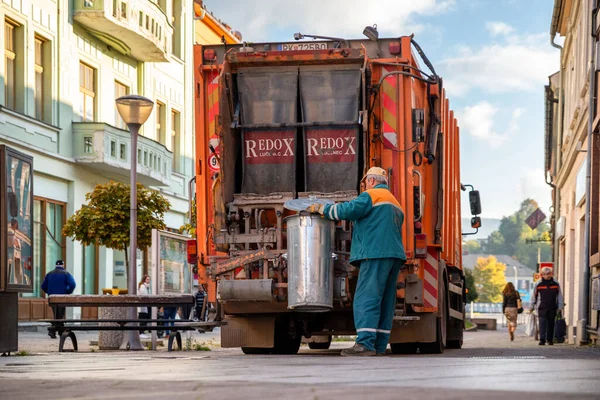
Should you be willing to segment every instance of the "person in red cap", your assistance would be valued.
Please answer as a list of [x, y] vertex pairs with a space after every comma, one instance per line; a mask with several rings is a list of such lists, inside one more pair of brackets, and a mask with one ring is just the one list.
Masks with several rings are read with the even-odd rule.
[[369, 356], [385, 354], [391, 331], [396, 303], [396, 288], [398, 276], [401, 266], [407, 261], [402, 240], [402, 227], [404, 220], [404, 211], [387, 186], [388, 178], [385, 170], [378, 167], [371, 167], [361, 182], [365, 182], [366, 190], [352, 201], [330, 205], [313, 204], [306, 209], [310, 212], [318, 213], [331, 220], [349, 220], [354, 222], [351, 248], [350, 263], [359, 268], [359, 275], [353, 303], [354, 322], [358, 339], [353, 347], [342, 351], [342, 356]]

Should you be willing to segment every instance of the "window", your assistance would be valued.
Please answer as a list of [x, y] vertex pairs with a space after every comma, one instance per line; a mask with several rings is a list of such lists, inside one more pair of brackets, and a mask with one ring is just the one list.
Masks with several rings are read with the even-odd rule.
[[82, 256], [83, 274], [83, 281], [82, 294], [98, 294], [98, 288], [99, 263], [98, 256], [98, 246], [94, 244], [87, 246], [83, 246]]
[[165, 105], [157, 101], [155, 109], [155, 116], [156, 120], [155, 122], [156, 128], [155, 137], [154, 139], [160, 143], [166, 146], [165, 135], [166, 124], [165, 123]]
[[5, 20], [5, 33], [4, 37], [5, 47], [5, 106], [11, 109], [15, 109], [15, 102], [16, 66], [15, 66], [17, 59], [15, 40], [15, 31], [17, 26], [11, 22]]
[[148, 15], [146, 15], [146, 29], [149, 30], [149, 28], [150, 20]]
[[35, 53], [34, 60], [35, 80], [34, 95], [35, 113], [35, 117], [40, 120], [44, 119], [44, 55], [45, 40], [35, 36]]
[[83, 122], [91, 122], [95, 121], [95, 70], [91, 67], [83, 63], [80, 63], [80, 114]]
[[172, 7], [172, 23], [173, 27], [172, 46], [172, 53], [177, 57], [182, 58], [181, 49], [181, 38], [182, 32], [181, 21], [182, 5], [181, 0], [173, 0]]
[[110, 153], [111, 157], [116, 157], [116, 143], [113, 139], [110, 143]]
[[148, 166], [148, 152], [146, 151], [144, 151], [144, 159], [143, 164], [144, 166]]
[[126, 144], [122, 144], [124, 143], [120, 144], [120, 158], [121, 160], [125, 160], [127, 159], [126, 150]]
[[179, 173], [181, 169], [180, 162], [180, 113], [172, 109], [171, 118], [171, 136], [169, 145], [170, 149], [173, 153], [173, 170]]
[[144, 16], [142, 11], [140, 11], [139, 14], [139, 26], [142, 27], [143, 27]]
[[120, 15], [122, 19], [127, 19], [127, 3], [123, 2], [121, 2], [121, 11]]
[[113, 0], [113, 17], [117, 17], [118, 13], [118, 2], [117, 0]]
[[36, 197], [34, 200], [33, 221], [34, 219], [34, 243], [33, 247], [34, 259], [34, 281], [33, 286], [34, 292], [28, 296], [40, 297], [42, 295], [40, 290], [41, 282], [45, 274], [53, 270], [55, 266], [56, 260], [63, 259], [69, 268], [66, 252], [65, 239], [61, 233], [66, 217], [66, 204], [46, 199]]
[[88, 136], [87, 136], [85, 137], [84, 138], [84, 153], [87, 154], [92, 154], [93, 152], [93, 141], [92, 137]]
[[92, 0], [84, 0], [84, 8], [93, 8], [94, 6], [94, 1]]
[[137, 163], [140, 164], [142, 163], [142, 150], [140, 149], [138, 149], [137, 159]]
[[[115, 95], [115, 99], [127, 95], [129, 92], [129, 88], [125, 85], [115, 80], [114, 85]], [[113, 107], [115, 108], [114, 114], [115, 112], [115, 126], [118, 128], [123, 129], [127, 129], [127, 127], [125, 123], [122, 119], [116, 108], [117, 107]]]

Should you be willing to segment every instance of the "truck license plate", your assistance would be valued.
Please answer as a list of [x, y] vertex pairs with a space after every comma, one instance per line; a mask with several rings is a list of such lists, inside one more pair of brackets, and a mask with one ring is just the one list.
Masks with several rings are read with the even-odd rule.
[[299, 43], [287, 43], [278, 45], [278, 51], [291, 51], [312, 50], [327, 50], [327, 42], [301, 42]]

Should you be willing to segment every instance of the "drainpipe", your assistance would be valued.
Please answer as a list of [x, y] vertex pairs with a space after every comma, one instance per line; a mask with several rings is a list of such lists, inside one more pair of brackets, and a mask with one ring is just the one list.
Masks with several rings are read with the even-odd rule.
[[557, 31], [559, 17], [562, 7], [563, 0], [554, 0], [554, 6], [550, 30], [550, 43], [554, 48], [562, 49], [563, 47], [555, 43], [554, 41]]
[[[578, 342], [580, 345], [588, 343], [588, 336], [587, 327], [589, 319], [589, 299], [590, 277], [590, 256], [589, 252], [590, 232], [590, 201], [591, 169], [592, 135], [594, 115], [596, 75], [595, 70], [596, 43], [595, 24], [592, 24], [592, 40], [590, 65], [589, 88], [588, 118], [587, 152], [586, 157], [587, 161], [586, 170], [586, 191], [585, 196], [586, 200], [585, 209], [584, 240], [584, 259], [583, 268], [579, 290], [580, 294], [579, 301], [579, 312], [580, 318], [577, 329]], [[595, 11], [590, 4], [590, 21], [594, 22]]]

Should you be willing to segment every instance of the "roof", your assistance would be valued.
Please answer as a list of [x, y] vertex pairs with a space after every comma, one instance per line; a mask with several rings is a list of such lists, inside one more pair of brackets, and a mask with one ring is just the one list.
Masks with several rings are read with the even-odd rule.
[[194, 2], [194, 16], [196, 20], [201, 20], [212, 30], [219, 36], [224, 36], [228, 44], [240, 43], [240, 38], [236, 37], [236, 35], [232, 28], [227, 24], [214, 16], [211, 12], [207, 11], [202, 1], [196, 0]]
[[462, 258], [463, 268], [472, 269], [476, 266], [478, 258], [486, 258], [490, 256], [494, 256], [498, 261], [510, 267], [506, 270], [506, 275], [511, 276], [511, 272], [513, 272], [508, 269], [512, 269], [513, 266], [518, 268], [517, 276], [532, 276], [536, 271], [522, 264], [517, 260], [508, 255], [477, 254], [463, 254]]

